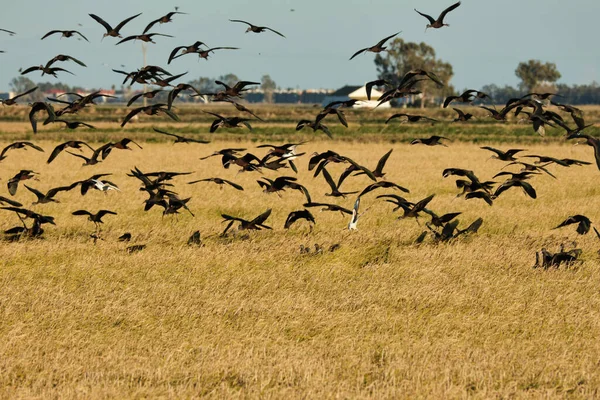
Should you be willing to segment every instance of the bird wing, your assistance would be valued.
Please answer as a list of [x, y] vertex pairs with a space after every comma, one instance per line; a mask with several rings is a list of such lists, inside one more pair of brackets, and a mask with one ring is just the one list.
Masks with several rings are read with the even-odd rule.
[[38, 198], [38, 200], [44, 198], [44, 194], [39, 191], [36, 189], [32, 188], [25, 184], [24, 186]]
[[99, 210], [97, 214], [96, 214], [100, 220], [104, 215], [117, 215], [117, 213], [109, 210], [106, 210], [102, 209], [104, 210]]
[[438, 19], [443, 22], [444, 17], [445, 19], [446, 14], [455, 9], [461, 5], [461, 3], [460, 1], [456, 3], [443, 10]]
[[262, 27], [265, 29], [271, 31], [284, 38], [287, 38], [284, 35], [277, 31], [267, 27]]
[[85, 40], [89, 42], [89, 41], [84, 35], [77, 31], [74, 31], [74, 33], [77, 33], [79, 35]]
[[101, 18], [94, 14], [89, 14], [90, 18], [91, 17], [103, 26], [107, 31], [107, 32], [112, 30], [112, 27], [105, 21]]
[[232, 19], [228, 20], [231, 22], [238, 22], [246, 24], [250, 26], [251, 27], [255, 26], [254, 25], [248, 22], [242, 20]]
[[261, 225], [267, 220], [271, 213], [272, 209], [268, 209], [263, 213], [258, 216], [254, 219], [250, 221], [250, 224], [257, 225]]
[[390, 120], [397, 118], [403, 117], [408, 115], [404, 113], [398, 113], [389, 117], [385, 122], [386, 125]]
[[21, 75], [24, 75], [37, 70], [41, 70], [41, 67], [37, 66], [33, 66], [26, 69], [21, 72]]
[[414, 9], [417, 13], [426, 18], [427, 18], [431, 25], [433, 25], [436, 21], [429, 15], [422, 13], [415, 9]]
[[146, 34], [152, 27], [153, 26], [157, 23], [161, 21], [162, 17], [151, 22], [147, 25], [143, 31], [143, 34]]
[[364, 48], [360, 50], [353, 54], [349, 59], [350, 60], [351, 60], [356, 57], [356, 56], [369, 50], [369, 48]]
[[234, 188], [238, 190], [243, 191], [244, 189], [242, 186], [231, 181], [223, 179], [223, 183], [224, 182], [228, 184]]
[[139, 37], [136, 35], [132, 35], [134, 36], [129, 36], [123, 39], [116, 43], [116, 45], [118, 45], [125, 42], [137, 39]]
[[454, 100], [458, 98], [458, 96], [449, 96], [444, 100], [443, 107], [443, 108], [447, 108], [448, 105]]
[[385, 43], [385, 42], [394, 37], [400, 33], [402, 32], [400, 31], [383, 39], [376, 44], [375, 47], [382, 47]]
[[185, 48], [188, 46], [177, 46], [179, 47], [175, 47], [171, 52], [168, 59], [168, 65], [174, 58], [178, 57], [177, 54], [178, 51]]
[[168, 135], [174, 137], [182, 137], [171, 133], [166, 132], [156, 128], [153, 128], [154, 131], [161, 134]]
[[72, 215], [80, 216], [83, 215], [91, 216], [94, 215], [90, 212], [86, 210], [77, 210], [73, 212], [72, 211]]
[[121, 124], [121, 127], [124, 127], [127, 122], [136, 115], [141, 112], [144, 108], [145, 107], [140, 107], [142, 108], [137, 108], [130, 111], [126, 116]]
[[322, 172], [325, 179], [328, 184], [331, 188], [332, 192], [334, 192], [338, 189], [330, 174], [329, 173], [326, 168], [322, 168]]
[[84, 67], [87, 67], [86, 64], [85, 64], [81, 61], [71, 56], [68, 56], [67, 54], [66, 58], [77, 63], [78, 64]]
[[52, 162], [67, 146], [68, 148], [68, 142], [66, 142], [55, 147], [47, 161], [48, 164]]
[[137, 14], [124, 20], [117, 25], [114, 30], [118, 32], [126, 24], [133, 19], [137, 17], [143, 13], [138, 13], [140, 14]]
[[393, 151], [393, 149], [390, 149], [387, 153], [382, 156], [378, 162], [375, 171], [381, 174], [384, 167], [391, 154]]
[[58, 30], [53, 30], [49, 32], [44, 35], [41, 39], [42, 40], [54, 34], [58, 33], [62, 33], [62, 31]]

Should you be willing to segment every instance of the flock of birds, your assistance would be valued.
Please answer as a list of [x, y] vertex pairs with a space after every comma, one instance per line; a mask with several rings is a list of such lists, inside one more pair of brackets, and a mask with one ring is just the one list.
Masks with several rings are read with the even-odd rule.
[[[309, 209], [316, 208], [349, 216], [348, 230], [356, 230], [359, 218], [361, 198], [376, 190], [386, 188], [390, 191], [375, 197], [394, 206], [393, 211], [401, 211], [400, 219], [428, 217], [424, 230], [415, 241], [420, 244], [429, 235], [437, 242], [445, 242], [470, 233], [476, 233], [484, 221], [480, 217], [464, 228], [459, 228], [458, 212], [437, 215], [429, 206], [435, 195], [413, 202], [404, 197], [410, 190], [386, 179], [384, 169], [393, 149], [384, 154], [373, 170], [333, 150], [310, 155], [308, 171], [314, 170], [314, 177], [321, 175], [331, 190], [324, 196], [338, 198], [356, 195], [353, 208], [349, 209], [334, 203], [313, 201], [308, 189], [293, 176], [280, 176], [274, 179], [263, 177], [256, 182], [266, 192], [281, 195], [286, 189], [298, 191], [304, 197], [303, 208], [289, 213], [283, 228], [288, 229], [299, 220], [306, 220], [311, 228], [317, 221]], [[158, 89], [134, 95], [127, 103], [128, 108], [140, 98], [151, 99], [169, 87], [168, 101], [131, 109], [121, 123], [121, 128], [141, 113], [151, 116], [162, 113], [174, 120], [180, 120], [173, 108], [173, 101], [183, 92], [229, 103], [238, 111], [249, 117], [229, 116], [203, 111], [215, 117], [210, 129], [211, 134], [220, 128], [251, 127], [251, 120], [263, 120], [239, 102], [248, 89], [259, 82], [241, 81], [232, 86], [220, 81], [215, 82], [224, 88], [213, 93], [203, 93], [189, 84], [175, 82], [186, 74], [172, 74], [161, 67], [150, 65], [131, 72], [113, 70], [125, 76], [123, 83], [153, 85]], [[491, 206], [507, 190], [520, 187], [526, 195], [534, 199], [538, 196], [530, 180], [541, 174], [556, 179], [549, 166], [570, 167], [591, 164], [586, 161], [533, 154], [521, 155], [524, 149], [499, 150], [486, 145], [482, 149], [495, 153], [492, 157], [506, 163], [492, 179], [503, 178], [502, 182], [480, 179], [474, 171], [450, 167], [441, 172], [444, 177], [456, 176], [457, 196], [484, 201]], [[546, 127], [564, 129], [567, 141], [582, 139], [593, 148], [597, 166], [600, 170], [600, 140], [582, 132], [587, 128], [582, 111], [576, 107], [554, 101], [560, 95], [552, 93], [529, 93], [519, 98], [510, 99], [501, 110], [483, 106], [496, 121], [505, 121], [511, 113], [524, 116], [538, 134], [544, 135]], [[241, 148], [225, 148], [203, 158], [220, 157], [223, 168], [239, 167], [241, 171], [260, 173], [265, 170], [291, 169], [297, 174], [296, 160], [306, 154], [297, 150], [306, 142], [279, 144], [263, 144], [257, 147], [268, 151], [260, 157]], [[164, 216], [184, 211], [194, 215], [188, 204], [191, 198], [181, 198], [175, 190], [172, 179], [192, 173], [167, 171], [143, 172], [135, 166], [128, 176], [141, 182], [140, 190], [149, 194], [144, 206], [145, 212], [159, 206]], [[62, 119], [93, 105], [96, 99], [109, 96], [98, 91], [87, 95], [69, 93], [30, 104], [29, 120], [36, 134], [39, 112], [46, 113], [43, 125], [60, 123], [71, 129], [95, 127], [83, 121]], [[82, 196], [93, 190], [107, 192], [120, 190], [116, 184], [106, 179], [110, 174], [95, 174], [84, 180], [53, 188], [44, 193], [22, 182], [38, 179], [39, 173], [32, 170], [21, 170], [6, 182], [10, 196], [15, 196], [21, 183], [37, 199], [31, 205], [58, 202], [58, 194], [79, 188]], [[113, 149], [132, 150], [131, 144], [142, 150], [140, 145], [127, 137], [117, 142], [109, 142], [95, 149], [83, 140], [70, 140], [55, 147], [46, 162], [52, 163], [64, 152], [83, 160], [83, 166], [92, 166], [105, 161]], [[22, 225], [5, 230], [8, 240], [43, 236], [45, 224], [55, 224], [53, 216], [36, 213], [14, 199], [0, 195], [0, 209], [16, 213]], [[396, 85], [381, 79], [366, 83], [367, 96], [370, 100], [373, 87], [385, 88], [378, 104], [420, 93], [416, 85], [429, 82], [439, 86], [444, 85], [434, 73], [421, 69], [415, 69], [405, 74]], [[106, 30], [102, 37], [122, 38], [117, 44], [138, 40], [153, 43], [154, 38], [168, 35], [149, 31], [156, 25], [170, 22], [176, 14], [186, 14], [176, 10], [149, 22], [141, 34], [122, 37], [120, 31], [131, 21], [139, 17], [141, 13], [130, 17], [113, 26], [97, 15], [89, 15]], [[299, 121], [295, 130], [306, 128], [323, 132], [331, 138], [331, 132], [324, 122], [329, 115], [348, 128], [344, 109], [354, 106], [357, 100], [334, 101], [322, 108], [314, 118]], [[251, 220], [222, 213], [226, 226], [221, 235], [226, 235], [236, 223], [239, 230], [272, 229], [266, 223], [272, 213], [270, 208]], [[168, 56], [167, 65], [183, 55], [194, 54], [206, 59], [212, 52], [236, 47], [208, 47], [198, 40], [194, 44], [175, 47]], [[544, 249], [536, 257], [536, 266], [545, 268], [575, 261], [581, 252], [577, 249], [553, 254]], [[27, 74], [37, 71], [56, 77], [58, 73], [72, 73], [54, 65], [58, 62], [73, 62], [83, 67], [85, 63], [72, 56], [60, 54], [43, 64], [24, 69], [20, 73]], [[91, 236], [95, 241], [101, 238], [100, 227], [105, 217], [117, 214], [110, 210], [75, 210], [72, 215], [86, 216], [96, 228]], [[457, 96], [448, 96], [442, 106], [489, 99], [488, 94], [475, 90], [468, 90]], [[187, 184], [213, 183], [239, 191], [245, 190], [241, 185], [220, 176], [191, 180]], [[16, 150], [29, 148], [41, 152], [45, 150], [30, 141], [19, 141], [6, 146], [0, 153], [1, 162]], [[556, 228], [577, 223], [577, 234], [587, 234], [592, 224], [583, 214], [569, 217]], [[342, 191], [342, 184], [354, 176], [365, 176], [373, 182], [360, 191]], [[427, 28], [442, 29], [447, 14], [460, 6], [459, 1], [443, 11], [437, 19], [414, 10], [428, 20]], [[409, 123], [439, 122], [426, 116], [398, 112], [385, 120], [402, 119]], [[367, 52], [379, 53], [386, 50], [385, 43], [396, 36], [399, 32], [354, 53], [350, 59]], [[77, 30], [53, 30], [42, 36], [42, 40], [58, 34], [65, 38], [78, 37], [87, 41], [87, 37]], [[413, 139], [412, 145], [446, 146], [444, 136]], [[248, 25], [246, 32], [260, 33], [268, 31], [285, 38], [283, 34], [273, 29], [236, 19], [230, 21]], [[155, 128], [154, 132], [172, 137], [175, 143], [209, 143]], [[20, 98], [34, 92], [35, 87], [1, 102], [6, 106], [15, 106]], [[326, 167], [338, 163], [346, 164], [347, 168], [335, 179]], [[473, 116], [455, 107], [457, 122], [467, 123]], [[198, 230], [189, 239], [188, 244], [202, 244]], [[129, 251], [140, 251], [145, 245], [128, 246]], [[131, 239], [131, 233], [126, 233], [118, 239], [125, 242]], [[73, 152], [68, 149], [91, 151], [89, 155]], [[569, 116], [548, 109], [550, 104]], [[511, 173], [503, 168], [511, 166], [519, 168]], [[13, 35], [12, 31], [0, 30]]]

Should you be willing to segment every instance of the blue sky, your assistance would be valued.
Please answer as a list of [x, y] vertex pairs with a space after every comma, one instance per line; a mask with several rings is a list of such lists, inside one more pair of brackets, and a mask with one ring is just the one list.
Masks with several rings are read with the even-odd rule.
[[[10, 79], [18, 75], [18, 69], [41, 64], [58, 54], [67, 54], [82, 60], [89, 68], [70, 63], [60, 65], [76, 74], [60, 76], [60, 80], [71, 85], [108, 88], [115, 83], [118, 87], [123, 79], [110, 68], [134, 70], [142, 66], [141, 43], [130, 42], [115, 46], [116, 38], [102, 39], [103, 28], [87, 14], [97, 14], [113, 26], [122, 20], [140, 12], [144, 13], [123, 28], [123, 36], [140, 34], [148, 22], [178, 8], [189, 15], [176, 15], [172, 23], [155, 26], [152, 31], [176, 36], [174, 38], [158, 37], [156, 45], [148, 43], [148, 63], [165, 67], [169, 53], [176, 46], [187, 45], [199, 40], [211, 46], [233, 46], [241, 49], [216, 52], [206, 61], [191, 55], [174, 60], [167, 69], [174, 74], [188, 71], [185, 81], [202, 76], [213, 77], [233, 72], [241, 79], [253, 81], [268, 73], [280, 87], [321, 88], [337, 88], [346, 84], [361, 84], [377, 77], [371, 52], [347, 61], [354, 52], [398, 31], [405, 41], [427, 42], [435, 49], [438, 57], [454, 66], [452, 83], [457, 89], [478, 88], [487, 83], [516, 85], [518, 81], [514, 73], [517, 63], [531, 59], [555, 62], [562, 75], [560, 82], [571, 84], [584, 84], [600, 80], [600, 55], [597, 42], [596, 18], [600, 15], [600, 0], [573, 0], [569, 2], [550, 0], [464, 0], [459, 8], [448, 14], [446, 21], [452, 26], [425, 32], [426, 19], [414, 12], [413, 8], [436, 17], [453, 0], [300, 0], [232, 0], [210, 1], [186, 0], [169, 1], [61, 0], [53, 3], [37, 0], [3, 2], [0, 27], [17, 32], [15, 37], [0, 32], [0, 65], [0, 91], [8, 90]], [[268, 32], [258, 34], [244, 33], [246, 25], [233, 23], [228, 19], [243, 19], [258, 25], [266, 25], [287, 35], [285, 39]], [[43, 35], [54, 28], [80, 30], [90, 41], [62, 39], [57, 35], [41, 41]], [[32, 73], [27, 76], [34, 81], [46, 81], [54, 78]]]

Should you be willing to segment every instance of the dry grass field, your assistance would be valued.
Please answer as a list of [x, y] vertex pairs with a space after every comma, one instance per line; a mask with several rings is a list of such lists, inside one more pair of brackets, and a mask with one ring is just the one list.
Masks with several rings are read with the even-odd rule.
[[[169, 144], [141, 123], [119, 131], [113, 122], [94, 133], [57, 131], [31, 135], [24, 124], [17, 122], [0, 125], [0, 147], [17, 138], [33, 140], [47, 152], [12, 150], [0, 165], [0, 195], [8, 196], [5, 182], [22, 168], [40, 172], [40, 180], [25, 183], [44, 190], [107, 172], [123, 192], [59, 192], [60, 203], [30, 206], [35, 211], [56, 217], [56, 226], [45, 226], [44, 239], [0, 243], [0, 398], [402, 398], [500, 398], [597, 397], [600, 386], [600, 242], [593, 233], [578, 237], [573, 226], [551, 230], [569, 215], [584, 214], [600, 224], [600, 173], [595, 166], [549, 167], [558, 179], [540, 174], [531, 181], [539, 197], [533, 201], [516, 188], [504, 193], [491, 208], [481, 200], [456, 198], [455, 178], [442, 178], [442, 169], [453, 167], [472, 169], [481, 179], [489, 179], [505, 165], [478, 147], [487, 144], [500, 148], [525, 147], [529, 153], [594, 161], [592, 149], [552, 138], [539, 139], [529, 127], [509, 126], [496, 129], [523, 131], [523, 135], [495, 136], [487, 143], [481, 126], [459, 128], [448, 147], [408, 146], [406, 139], [432, 134], [430, 125], [396, 128], [397, 134], [370, 137], [368, 132], [332, 141], [308, 132], [290, 135], [233, 131], [213, 135], [211, 144]], [[262, 193], [255, 179], [284, 175], [273, 171], [237, 173], [237, 166], [224, 171], [217, 156], [201, 162], [199, 158], [223, 147], [243, 147], [262, 156], [256, 145], [272, 139], [281, 142], [313, 139], [298, 150], [308, 153], [298, 161], [298, 180], [308, 188], [314, 201], [335, 202], [351, 209], [355, 196], [340, 201], [323, 196], [329, 189], [321, 176], [313, 178], [307, 167], [309, 153], [331, 149], [373, 169], [384, 152], [394, 149], [386, 167], [386, 179], [411, 189], [406, 197], [414, 202], [435, 193], [429, 208], [439, 213], [459, 211], [462, 228], [481, 216], [484, 221], [479, 233], [436, 245], [429, 236], [422, 245], [413, 244], [429, 218], [398, 220], [392, 206], [375, 197], [393, 191], [382, 189], [364, 196], [357, 231], [347, 231], [348, 216], [311, 209], [317, 221], [312, 233], [305, 221], [283, 230], [287, 213], [304, 208], [302, 194], [288, 189], [282, 195]], [[189, 204], [194, 215], [163, 216], [158, 208], [143, 212], [144, 192], [139, 192], [139, 181], [125, 175], [135, 166], [146, 172], [162, 170], [194, 172], [173, 181], [181, 197], [193, 197]], [[52, 148], [67, 137], [91, 140], [92, 146], [126, 136], [139, 140], [144, 150], [114, 150], [102, 164], [83, 168], [80, 160], [63, 153], [49, 166], [45, 162]], [[550, 270], [533, 269], [536, 250], [575, 246], [583, 250], [582, 264]], [[270, 208], [274, 211], [266, 222], [273, 230], [239, 232], [222, 238], [222, 213], [251, 218]], [[93, 223], [70, 214], [77, 209], [117, 211], [118, 216], [106, 215], [100, 241], [92, 242]], [[216, 176], [244, 185], [243, 192], [209, 183], [187, 184], [190, 180]], [[0, 211], [0, 230], [20, 225], [15, 213]], [[362, 190], [370, 181], [365, 176], [347, 179], [344, 190]], [[15, 199], [29, 207], [35, 197], [20, 185]], [[200, 229], [203, 246], [187, 246], [187, 238]], [[321, 253], [300, 254], [299, 245], [314, 247], [316, 243], [326, 249]], [[206, 125], [182, 125], [180, 132], [206, 131]], [[125, 247], [145, 243], [146, 249], [129, 255]], [[125, 231], [133, 234], [130, 244], [116, 241]], [[333, 165], [328, 168], [336, 179], [345, 166]], [[437, 133], [457, 128], [440, 126]], [[331, 253], [327, 249], [336, 243], [340, 247]]]

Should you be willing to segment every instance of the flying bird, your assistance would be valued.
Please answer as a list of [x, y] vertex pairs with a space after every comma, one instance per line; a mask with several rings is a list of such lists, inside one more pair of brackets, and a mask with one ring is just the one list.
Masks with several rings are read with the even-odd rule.
[[170, 22], [172, 22], [172, 17], [177, 14], [181, 14], [183, 15], [187, 13], [185, 13], [180, 12], [176, 11], [174, 12], [170, 12], [163, 16], [149, 23], [146, 27], [143, 32], [144, 34], [148, 32], [156, 23], [162, 24]]
[[89, 40], [82, 34], [78, 31], [74, 30], [52, 30], [44, 35], [41, 39], [42, 40], [52, 35], [59, 33], [61, 34], [61, 40], [63, 37], [68, 38], [73, 36], [76, 34], [78, 35], [85, 40], [89, 42]]
[[581, 235], [587, 234], [589, 232], [592, 223], [589, 218], [583, 215], [574, 215], [569, 217], [553, 229], [557, 229], [569, 225], [574, 224], [578, 224], [577, 227], [576, 232]]
[[293, 223], [301, 219], [307, 220], [310, 224], [312, 231], [312, 224], [316, 224], [314, 217], [308, 210], [304, 209], [305, 210], [294, 211], [290, 212], [290, 213], [286, 219], [284, 226], [284, 229], [289, 229]]
[[426, 27], [426, 31], [429, 28], [440, 28], [444, 26], [450, 26], [444, 23], [444, 19], [446, 14], [460, 6], [461, 2], [459, 1], [442, 11], [437, 20], [429, 15], [422, 13], [415, 9], [416, 12], [422, 16], [428, 19], [429, 23]]
[[142, 14], [140, 13], [135, 15], [124, 20], [114, 27], [114, 28], [101, 18], [94, 14], [90, 14], [88, 15], [99, 23], [106, 29], [106, 33], [103, 34], [103, 38], [108, 36], [121, 38], [120, 31], [124, 26], [126, 24], [135, 18]]
[[228, 21], [243, 23], [249, 26], [246, 31], [246, 33], [249, 32], [260, 33], [266, 31], [264, 30], [268, 30], [284, 38], [285, 38], [285, 36], [279, 32], [265, 26], [257, 26], [245, 21], [241, 20], [231, 20], [231, 19]]
[[402, 32], [398, 32], [385, 38], [378, 42], [376, 45], [362, 49], [358, 51], [351, 56], [349, 60], [351, 60], [358, 55], [362, 53], [368, 52], [379, 53], [386, 50], [388, 48], [384, 46], [385, 42]]
[[199, 139], [189, 138], [178, 135], [171, 133], [155, 128], [153, 128], [154, 131], [160, 134], [170, 136], [175, 138], [175, 142], [172, 143], [195, 143], [206, 144], [211, 142], [209, 141], [201, 140]]
[[25, 96], [33, 92], [39, 88], [37, 86], [17, 95], [11, 98], [5, 99], [4, 100], [0, 99], [0, 103], [4, 105], [9, 106], [17, 104], [16, 101], [19, 97]]

